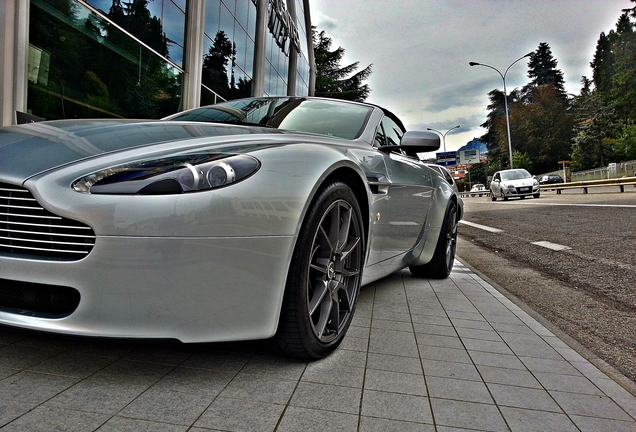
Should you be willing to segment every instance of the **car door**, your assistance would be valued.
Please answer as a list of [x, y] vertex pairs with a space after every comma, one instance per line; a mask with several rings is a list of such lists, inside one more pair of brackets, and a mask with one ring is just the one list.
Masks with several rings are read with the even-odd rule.
[[388, 201], [385, 229], [386, 233], [383, 240], [381, 259], [387, 259], [413, 248], [422, 236], [433, 194], [432, 175], [429, 169], [418, 159], [408, 156], [397, 147], [404, 132], [389, 116], [384, 116], [377, 130], [374, 145], [378, 147], [383, 146], [395, 146], [395, 151], [385, 150], [381, 151], [387, 171], [388, 183], [387, 197]]
[[499, 197], [501, 192], [501, 175], [498, 171], [494, 176], [491, 183], [490, 188], [491, 193], [496, 197]]

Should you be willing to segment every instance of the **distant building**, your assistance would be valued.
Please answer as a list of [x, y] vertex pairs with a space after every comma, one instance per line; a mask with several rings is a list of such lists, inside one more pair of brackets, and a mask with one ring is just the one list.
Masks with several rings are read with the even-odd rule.
[[312, 95], [315, 77], [309, 0], [0, 0], [0, 118], [2, 126], [40, 118], [52, 119], [109, 117], [136, 118], [159, 118], [181, 110], [238, 97], [269, 95]]

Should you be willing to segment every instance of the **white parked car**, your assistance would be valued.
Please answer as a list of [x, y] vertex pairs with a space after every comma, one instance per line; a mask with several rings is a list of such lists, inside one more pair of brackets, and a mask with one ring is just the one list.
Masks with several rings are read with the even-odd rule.
[[490, 184], [490, 196], [492, 201], [496, 201], [499, 197], [505, 201], [512, 197], [519, 197], [521, 200], [527, 196], [532, 196], [535, 198], [540, 198], [540, 186], [538, 181], [526, 169], [509, 169], [496, 172]]
[[488, 192], [483, 184], [479, 183], [475, 184], [475, 186], [474, 184], [469, 193], [471, 197], [473, 197], [477, 195], [480, 197], [484, 195], [488, 194]]

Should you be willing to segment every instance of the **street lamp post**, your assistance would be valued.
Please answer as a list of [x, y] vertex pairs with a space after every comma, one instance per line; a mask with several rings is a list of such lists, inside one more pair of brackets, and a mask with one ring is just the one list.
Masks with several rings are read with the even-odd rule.
[[[451, 131], [455, 129], [460, 128], [460, 125], [456, 125], [444, 133], [441, 132], [435, 129], [429, 128], [427, 128], [427, 130], [435, 132], [439, 134], [442, 138], [443, 143], [444, 153], [446, 153], [446, 146], [445, 139], [447, 134]], [[447, 166], [447, 164], [445, 161], [444, 166]]]
[[519, 61], [532, 55], [532, 52], [521, 57], [510, 64], [507, 68], [503, 74], [497, 69], [493, 66], [476, 62], [469, 62], [469, 66], [483, 66], [492, 69], [498, 73], [501, 77], [503, 81], [504, 99], [507, 130], [509, 157], [510, 168], [513, 169], [513, 160], [511, 138], [509, 116], [507, 100], [506, 79], [507, 73], [511, 67]]

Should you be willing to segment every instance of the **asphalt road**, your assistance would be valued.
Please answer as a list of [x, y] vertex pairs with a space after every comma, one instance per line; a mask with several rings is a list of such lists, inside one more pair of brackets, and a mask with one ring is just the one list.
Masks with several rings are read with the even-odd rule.
[[636, 188], [628, 187], [621, 193], [614, 187], [590, 189], [589, 195], [579, 190], [565, 192], [560, 195], [550, 191], [543, 191], [539, 199], [530, 198], [491, 202], [488, 197], [465, 197], [465, 216], [459, 227], [458, 257], [519, 299], [537, 313], [631, 380], [636, 381]]

